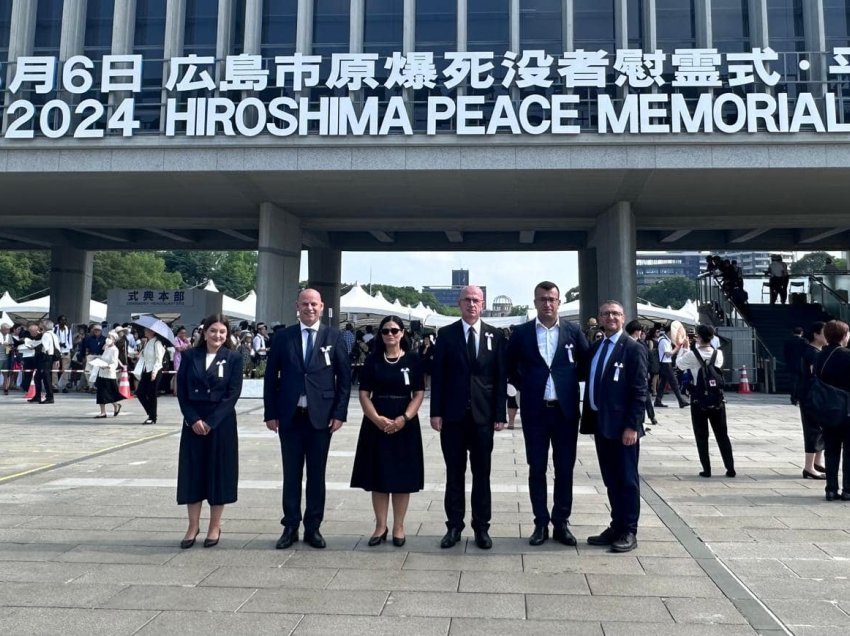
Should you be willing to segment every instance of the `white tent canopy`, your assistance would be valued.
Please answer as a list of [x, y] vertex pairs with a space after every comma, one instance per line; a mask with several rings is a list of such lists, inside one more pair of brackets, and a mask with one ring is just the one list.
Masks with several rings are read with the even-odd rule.
[[[5, 292], [0, 301], [0, 310], [13, 316], [18, 316], [33, 319], [49, 316], [50, 306], [50, 295], [20, 303], [7, 303], [12, 298]], [[89, 320], [93, 322], [101, 322], [106, 319], [106, 304], [91, 299], [89, 309]]]

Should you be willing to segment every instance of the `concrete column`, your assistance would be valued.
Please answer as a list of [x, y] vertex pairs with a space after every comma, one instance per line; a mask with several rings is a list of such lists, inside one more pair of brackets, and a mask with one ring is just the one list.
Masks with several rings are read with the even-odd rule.
[[[811, 0], [803, 4], [803, 11], [806, 51], [826, 51], [825, 28], [823, 6], [823, 0]], [[817, 85], [812, 87], [810, 91], [820, 98], [826, 91], [827, 68], [831, 60], [831, 55], [821, 56], [815, 55], [808, 58], [811, 64], [811, 68], [808, 72], [809, 78], [814, 82], [821, 82]]]
[[712, 31], [712, 17], [711, 13], [712, 5], [712, 0], [695, 0], [695, 8], [696, 46], [699, 48], [711, 48], [713, 40]]
[[363, 53], [365, 24], [365, 0], [351, 0], [350, 5], [350, 52], [355, 53]]
[[309, 54], [312, 50], [313, 20], [313, 0], [298, 0], [298, 9], [296, 39], [296, 51], [303, 54]]
[[755, 48], [759, 47], [763, 48], [767, 46], [769, 37], [766, 0], [749, 0], [749, 16], [751, 47]]
[[579, 285], [580, 323], [583, 327], [589, 318], [597, 316], [599, 303], [598, 284], [596, 269], [596, 248], [588, 247], [578, 251]]
[[[615, 42], [618, 49], [624, 49], [628, 48], [628, 9], [626, 0], [615, 0], [614, 6], [615, 18]], [[654, 5], [654, 0], [644, 0], [644, 6], [650, 5]], [[643, 48], [650, 50], [648, 46]]]
[[416, 0], [404, 0], [403, 49], [403, 53], [406, 54], [415, 50], [415, 37], [416, 15]]
[[596, 227], [592, 234], [590, 244], [596, 251], [596, 263], [599, 303], [608, 300], [617, 300], [624, 306], [628, 321], [636, 317], [636, 225], [630, 202], [619, 202], [597, 218]]
[[467, 0], [457, 0], [457, 51], [467, 51], [468, 31], [468, 4]]
[[93, 272], [93, 252], [70, 247], [56, 247], [51, 250], [50, 281], [50, 300], [49, 317], [54, 321], [59, 314], [65, 314], [69, 324], [89, 323], [90, 315], [90, 306]]
[[295, 319], [295, 305], [299, 289], [299, 280], [302, 238], [300, 220], [271, 203], [263, 203], [260, 207], [257, 283], [257, 304], [256, 319], [268, 323], [277, 321], [291, 325]]
[[[14, 77], [14, 66], [18, 57], [30, 55], [33, 50], [36, 19], [37, 4], [28, 0], [13, 0], [8, 55], [8, 62], [5, 66], [6, 76], [2, 87], [7, 87]], [[7, 106], [20, 96], [4, 91], [4, 105]], [[5, 109], [0, 126], [4, 135], [8, 124], [8, 116]]]
[[[510, 9], [510, 21], [509, 34], [510, 50], [518, 54], [520, 50], [520, 0], [510, 0], [509, 11]], [[563, 26], [563, 17], [562, 19], [562, 28]]]
[[84, 48], [86, 19], [87, 0], [64, 0], [60, 42], [60, 60], [64, 61], [73, 56], [82, 54]]
[[574, 4], [573, 0], [562, 0], [562, 40], [565, 51], [572, 51], [575, 49], [574, 28], [575, 23], [574, 14]]
[[339, 325], [340, 315], [341, 267], [341, 250], [326, 248], [308, 248], [308, 285], [320, 292], [325, 306], [322, 322], [334, 327]]
[[[657, 13], [655, 0], [645, 0], [643, 7], [643, 46], [644, 50], [653, 51], [657, 49]], [[668, 52], [669, 56], [672, 52]]]
[[[231, 48], [231, 44], [233, 40], [235, 24], [234, 5], [230, 0], [218, 0], [217, 38], [216, 41], [216, 60], [223, 60], [228, 55], [232, 53]], [[221, 64], [221, 71], [223, 76], [223, 64]]]
[[246, 0], [246, 13], [244, 23], [245, 27], [244, 44], [244, 54], [257, 55], [261, 52], [263, 4], [263, 0]]
[[137, 0], [123, 0], [125, 1], [115, 3], [114, 9], [112, 43], [112, 53], [116, 55], [121, 55], [132, 54], [134, 45], [135, 21]]
[[182, 55], [184, 39], [185, 23], [185, 0], [167, 0], [164, 45], [164, 58], [167, 60], [172, 57]]

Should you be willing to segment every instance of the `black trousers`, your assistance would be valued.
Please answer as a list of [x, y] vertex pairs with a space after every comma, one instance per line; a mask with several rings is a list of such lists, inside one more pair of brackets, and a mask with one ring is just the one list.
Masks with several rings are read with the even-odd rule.
[[43, 394], [46, 400], [54, 400], [51, 372], [52, 359], [48, 358], [40, 359], [36, 358], [36, 367], [34, 376], [35, 388], [35, 394], [34, 399], [40, 401]]
[[656, 405], [661, 404], [664, 396], [667, 384], [669, 384], [677, 400], [680, 405], [685, 402], [680, 390], [678, 380], [673, 369], [672, 363], [661, 363], [657, 391], [657, 396], [655, 402]]
[[32, 356], [22, 358], [22, 382], [21, 387], [23, 392], [25, 393], [29, 390], [30, 384], [35, 381], [35, 375], [37, 368], [36, 358]]
[[773, 277], [769, 278], [770, 304], [775, 304], [778, 296], [782, 304], [786, 304], [787, 298], [787, 293], [790, 277]]
[[725, 405], [721, 409], [706, 411], [691, 403], [691, 418], [699, 459], [704, 471], [710, 472], [711, 468], [709, 452], [709, 423], [717, 442], [725, 468], [729, 470], [734, 470], [733, 452], [727, 429], [727, 419]]
[[444, 421], [440, 434], [441, 447], [446, 467], [446, 486], [444, 505], [447, 519], [446, 524], [449, 529], [454, 528], [461, 530], [465, 527], [464, 521], [465, 509], [465, 474], [468, 459], [472, 474], [471, 508], [473, 531], [488, 530], [492, 513], [490, 484], [491, 456], [493, 448], [494, 431], [492, 423], [476, 423], [468, 410], [463, 420], [451, 422]]
[[800, 405], [800, 412], [803, 432], [804, 448], [804, 453], [817, 453], [823, 451], [825, 447], [823, 432], [819, 424], [815, 423], [804, 411], [802, 405]]
[[640, 510], [640, 483], [638, 470], [639, 452], [639, 441], [631, 446], [624, 445], [621, 439], [607, 439], [596, 433], [594, 439], [603, 482], [606, 487], [611, 513], [611, 528], [619, 533], [632, 532], [637, 533]]
[[[286, 429], [280, 428], [279, 433], [283, 466], [283, 486], [282, 497], [283, 517], [280, 522], [284, 527], [297, 529], [303, 520], [305, 532], [318, 530], [323, 520], [326, 495], [325, 474], [332, 433], [329, 428], [317, 429], [313, 427], [306, 412], [298, 409], [293, 419], [291, 426]], [[302, 486], [305, 464], [307, 473], [306, 492], [306, 503], [303, 515], [301, 510]]]
[[143, 371], [139, 384], [136, 390], [136, 397], [144, 409], [149, 419], [157, 421], [157, 399], [156, 382], [151, 379], [151, 373], [147, 371]]
[[844, 428], [823, 428], [825, 466], [826, 470], [826, 483], [825, 490], [829, 492], [839, 492], [838, 479], [839, 467], [842, 467], [842, 490], [846, 493], [850, 493], [850, 422], [845, 421]]
[[[578, 423], [565, 417], [559, 406], [544, 407], [540, 417], [537, 421], [523, 423], [523, 433], [529, 470], [528, 483], [530, 500], [536, 526], [545, 526], [552, 522], [557, 526], [568, 521], [571, 515], [573, 487], [573, 474], [576, 457], [576, 449], [578, 433]], [[552, 457], [554, 472], [554, 489], [551, 516], [548, 507], [547, 471], [550, 445], [552, 450]]]

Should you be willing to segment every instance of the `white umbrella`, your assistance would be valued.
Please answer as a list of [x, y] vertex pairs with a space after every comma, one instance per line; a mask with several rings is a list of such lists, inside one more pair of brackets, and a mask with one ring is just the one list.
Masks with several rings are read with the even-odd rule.
[[175, 337], [170, 328], [166, 323], [152, 315], [143, 315], [132, 322], [137, 325], [150, 330], [168, 341], [173, 346], [175, 343]]

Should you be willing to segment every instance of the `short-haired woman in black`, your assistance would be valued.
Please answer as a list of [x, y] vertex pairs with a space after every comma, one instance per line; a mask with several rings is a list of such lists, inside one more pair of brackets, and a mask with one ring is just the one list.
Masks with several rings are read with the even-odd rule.
[[420, 491], [424, 486], [424, 465], [422, 440], [418, 412], [424, 397], [424, 372], [418, 355], [408, 351], [409, 344], [404, 336], [404, 323], [397, 316], [388, 316], [381, 321], [374, 343], [374, 349], [365, 362], [360, 376], [359, 397], [364, 414], [359, 435], [350, 487], [372, 491], [372, 502], [376, 520], [375, 531], [368, 542], [368, 546], [375, 546], [386, 540], [388, 529], [388, 513], [390, 498], [393, 505], [393, 544], [399, 547], [405, 544], [404, 521], [411, 493]]
[[[826, 501], [839, 499], [850, 501], [850, 446], [850, 418], [845, 418], [842, 426], [834, 428], [824, 427], [823, 433], [825, 447]], [[818, 354], [815, 361], [814, 372], [826, 383], [850, 393], [850, 351], [847, 347], [850, 331], [847, 324], [841, 321], [833, 320], [826, 323], [823, 331], [827, 344]], [[842, 493], [838, 493], [838, 473], [843, 461]]]
[[816, 321], [802, 334], [808, 344], [803, 351], [801, 358], [800, 380], [797, 395], [800, 411], [803, 434], [805, 462], [802, 474], [802, 478], [825, 479], [824, 456], [824, 440], [820, 425], [807, 415], [803, 406], [807, 389], [811, 381], [814, 365], [818, 354], [827, 343], [823, 333], [825, 323], [821, 321]]
[[694, 379], [693, 389], [690, 394], [690, 414], [699, 457], [703, 470], [698, 474], [702, 477], [712, 477], [708, 442], [710, 425], [720, 451], [727, 477], [736, 477], [732, 447], [728, 434], [725, 401], [721, 399], [718, 404], [712, 404], [710, 408], [700, 402], [697, 389], [699, 373], [704, 373], [703, 367], [711, 363], [711, 359], [716, 354], [714, 365], [717, 369], [723, 368], [723, 353], [710, 345], [715, 333], [713, 327], [701, 324], [696, 327], [695, 343], [694, 348], [680, 350], [676, 358], [676, 366], [682, 370], [690, 370]]
[[196, 345], [184, 352], [179, 371], [177, 385], [179, 406], [184, 419], [180, 443], [177, 486], [177, 504], [187, 505], [189, 525], [181, 545], [183, 549], [192, 547], [199, 532], [202, 503], [205, 499], [210, 507], [210, 518], [204, 547], [212, 547], [219, 542], [224, 505], [237, 501], [238, 463], [238, 447], [237, 424], [235, 407], [241, 392], [243, 376], [243, 357], [231, 349], [229, 322], [223, 315], [215, 314], [204, 320], [204, 328]]

